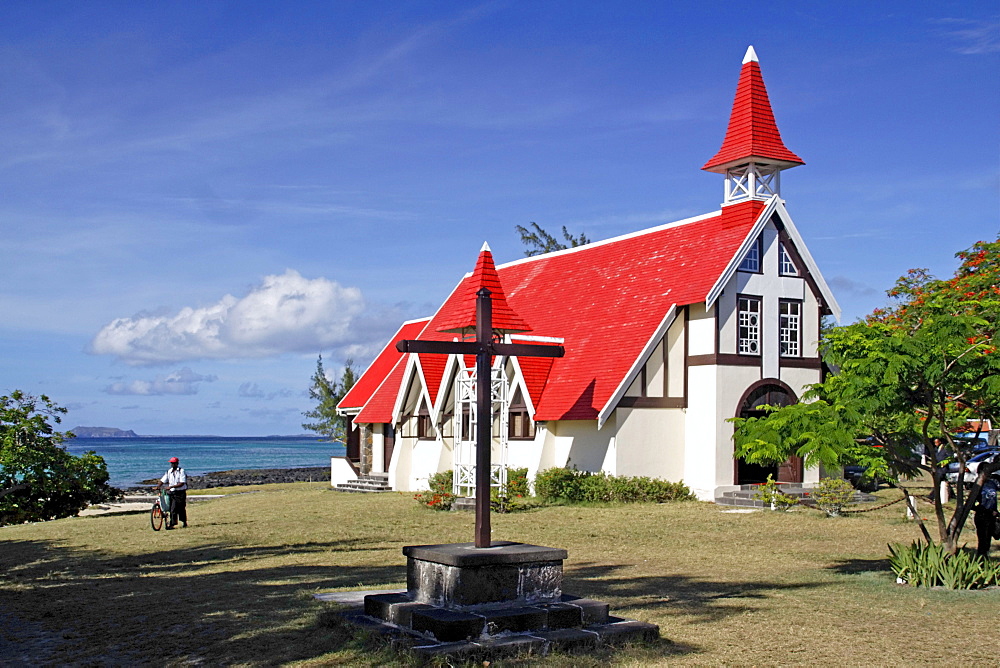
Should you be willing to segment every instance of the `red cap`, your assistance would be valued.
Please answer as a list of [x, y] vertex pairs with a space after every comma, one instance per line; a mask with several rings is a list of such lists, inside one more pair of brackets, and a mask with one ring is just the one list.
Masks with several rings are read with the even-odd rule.
[[179, 459], [177, 457], [173, 457], [168, 460], [170, 464], [171, 463], [179, 463]]

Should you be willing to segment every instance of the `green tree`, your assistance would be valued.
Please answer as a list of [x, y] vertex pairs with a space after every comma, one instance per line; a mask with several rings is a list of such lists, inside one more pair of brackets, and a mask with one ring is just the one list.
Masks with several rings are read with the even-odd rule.
[[16, 390], [9, 395], [0, 397], [0, 525], [53, 519], [75, 515], [89, 504], [104, 502], [119, 497], [122, 493], [108, 484], [109, 477], [104, 459], [90, 451], [78, 457], [68, 453], [60, 444], [73, 434], [57, 432], [52, 423], [59, 424], [66, 409], [55, 405], [45, 394], [37, 397]]
[[316, 370], [312, 376], [309, 391], [310, 398], [317, 402], [316, 408], [303, 412], [304, 416], [313, 421], [301, 424], [304, 429], [320, 434], [328, 440], [345, 442], [350, 427], [349, 416], [338, 415], [336, 409], [337, 405], [354, 385], [357, 374], [352, 358], [347, 360], [339, 381], [327, 378], [321, 354], [317, 362]]
[[529, 257], [541, 254], [584, 245], [591, 242], [582, 232], [577, 238], [570, 234], [565, 226], [562, 226], [562, 232], [566, 243], [561, 242], [543, 229], [535, 221], [528, 224], [533, 227], [533, 231], [521, 225], [515, 225], [515, 229], [520, 235], [522, 243], [528, 247], [524, 254]]
[[[956, 255], [962, 262], [952, 279], [937, 280], [922, 270], [912, 270], [889, 291], [891, 303], [859, 322], [825, 331], [821, 345], [824, 361], [838, 371], [804, 393], [804, 403], [771, 410], [762, 418], [736, 419], [736, 455], [754, 463], [771, 464], [785, 460], [792, 453], [803, 457], [807, 465], [823, 464], [830, 467], [851, 463], [868, 465], [870, 474], [891, 480], [909, 498], [906, 481], [922, 471], [930, 476], [937, 490], [944, 479], [946, 463], [959, 462], [961, 471], [971, 453], [969, 445], [952, 436], [966, 430], [967, 421], [1000, 418], [1000, 239], [994, 242], [981, 242]], [[987, 476], [1000, 467], [998, 462], [980, 467], [977, 481], [968, 486], [960, 475], [956, 487], [956, 505], [949, 517], [939, 494], [933, 494], [939, 541], [952, 553], [957, 552], [961, 530]], [[925, 541], [934, 542], [926, 526], [918, 519]]]

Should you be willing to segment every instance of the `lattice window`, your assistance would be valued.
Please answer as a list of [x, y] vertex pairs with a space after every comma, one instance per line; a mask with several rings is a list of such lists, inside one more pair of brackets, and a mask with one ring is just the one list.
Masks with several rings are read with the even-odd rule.
[[779, 244], [779, 274], [783, 276], [796, 276], [799, 274], [796, 266], [784, 243], [783, 242]]
[[738, 270], [756, 273], [761, 273], [762, 240], [759, 237], [752, 245], [738, 268]]
[[789, 301], [781, 300], [779, 304], [779, 333], [780, 355], [784, 357], [797, 357], [801, 355], [801, 313], [802, 303], [795, 301]]
[[760, 329], [761, 299], [754, 297], [739, 297], [738, 302], [738, 353], [743, 354], [760, 355]]

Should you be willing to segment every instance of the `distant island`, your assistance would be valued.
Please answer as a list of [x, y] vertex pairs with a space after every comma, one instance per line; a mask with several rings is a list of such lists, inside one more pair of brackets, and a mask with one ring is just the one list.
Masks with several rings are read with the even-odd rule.
[[77, 438], [140, 438], [134, 431], [115, 428], [101, 427], [92, 427], [78, 426], [70, 430]]

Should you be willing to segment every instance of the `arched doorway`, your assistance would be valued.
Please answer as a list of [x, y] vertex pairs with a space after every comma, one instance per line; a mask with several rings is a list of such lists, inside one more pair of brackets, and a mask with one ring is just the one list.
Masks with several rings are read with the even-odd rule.
[[[762, 409], [764, 405], [785, 406], [797, 403], [797, 398], [793, 390], [786, 384], [776, 379], [765, 379], [755, 383], [748, 388], [738, 404], [737, 417], [761, 417], [767, 413]], [[768, 475], [772, 475], [777, 482], [801, 483], [803, 479], [803, 463], [800, 457], [793, 455], [779, 465], [765, 466], [754, 464], [738, 459], [734, 460], [734, 483], [739, 485], [748, 484], [757, 484], [766, 482]]]

